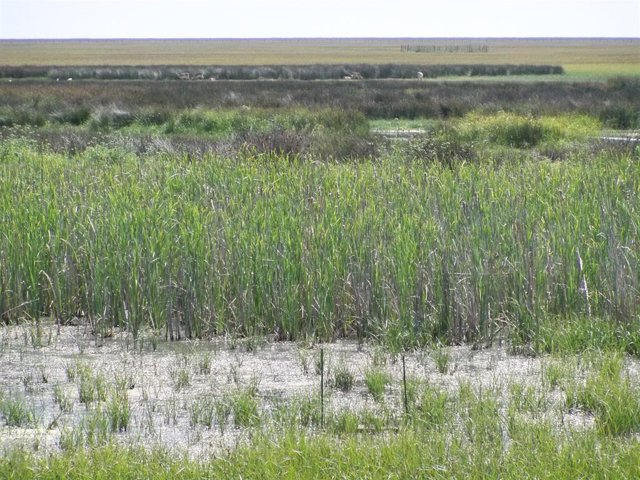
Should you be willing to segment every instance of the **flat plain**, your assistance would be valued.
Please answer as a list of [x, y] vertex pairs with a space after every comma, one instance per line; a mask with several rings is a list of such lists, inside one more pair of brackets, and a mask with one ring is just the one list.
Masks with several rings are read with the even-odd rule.
[[57, 65], [61, 66], [98, 65], [300, 65], [319, 64], [366, 64], [405, 63], [430, 65], [439, 64], [550, 64], [563, 66], [568, 73], [583, 76], [640, 75], [640, 39], [452, 39], [440, 38], [368, 39], [226, 39], [208, 40], [192, 39], [170, 40], [76, 40], [54, 41], [0, 41], [0, 65], [18, 66], [23, 65]]

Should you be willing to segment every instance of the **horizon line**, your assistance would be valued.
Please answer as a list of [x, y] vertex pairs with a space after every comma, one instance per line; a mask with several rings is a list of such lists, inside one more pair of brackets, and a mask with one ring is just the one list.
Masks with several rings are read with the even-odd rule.
[[0, 41], [29, 42], [72, 41], [232, 41], [236, 40], [243, 41], [306, 40], [640, 40], [640, 36], [474, 36], [435, 36], [431, 37], [411, 36], [361, 36], [347, 37], [333, 36], [299, 37], [293, 36], [291, 37], [71, 37], [57, 38], [53, 37], [43, 38], [0, 38]]

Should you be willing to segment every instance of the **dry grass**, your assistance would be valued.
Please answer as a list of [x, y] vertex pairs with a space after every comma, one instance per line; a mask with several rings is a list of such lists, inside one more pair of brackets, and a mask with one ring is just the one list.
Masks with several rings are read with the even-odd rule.
[[[527, 64], [558, 64], [583, 71], [591, 66], [604, 69], [610, 74], [629, 72], [628, 66], [636, 67], [640, 62], [638, 54], [640, 43], [639, 39], [307, 39], [219, 40], [148, 40], [0, 41], [0, 57], [4, 65], [197, 65], [257, 65], [361, 63], [381, 64], [386, 63], [461, 64], [497, 64], [504, 63]], [[402, 44], [417, 47], [440, 47], [440, 52], [401, 52]], [[487, 47], [485, 52], [465, 53], [468, 45], [475, 47]], [[451, 52], [449, 47], [460, 47], [460, 52]]]

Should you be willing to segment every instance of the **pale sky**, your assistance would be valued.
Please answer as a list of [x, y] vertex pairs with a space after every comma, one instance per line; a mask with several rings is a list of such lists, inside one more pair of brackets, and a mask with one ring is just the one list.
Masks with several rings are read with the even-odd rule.
[[181, 0], [0, 0], [0, 39], [107, 38], [254, 38], [297, 37], [640, 37], [640, 0], [425, 0]]

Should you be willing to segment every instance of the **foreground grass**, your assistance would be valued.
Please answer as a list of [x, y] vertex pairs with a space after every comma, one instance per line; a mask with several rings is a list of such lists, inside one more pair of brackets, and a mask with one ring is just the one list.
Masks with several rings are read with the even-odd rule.
[[624, 439], [604, 441], [592, 432], [558, 437], [545, 427], [532, 427], [513, 440], [506, 449], [496, 449], [494, 445], [462, 442], [445, 432], [436, 431], [423, 434], [404, 432], [386, 437], [359, 436], [340, 439], [325, 435], [313, 436], [291, 433], [275, 440], [261, 436], [249, 447], [242, 447], [227, 455], [202, 461], [195, 461], [178, 455], [160, 451], [151, 452], [135, 448], [120, 447], [113, 444], [89, 450], [82, 449], [43, 458], [18, 450], [0, 458], [0, 477], [8, 479], [75, 479], [92, 478], [96, 479], [249, 478], [424, 478], [552, 478], [636, 478], [640, 473], [640, 442]]

